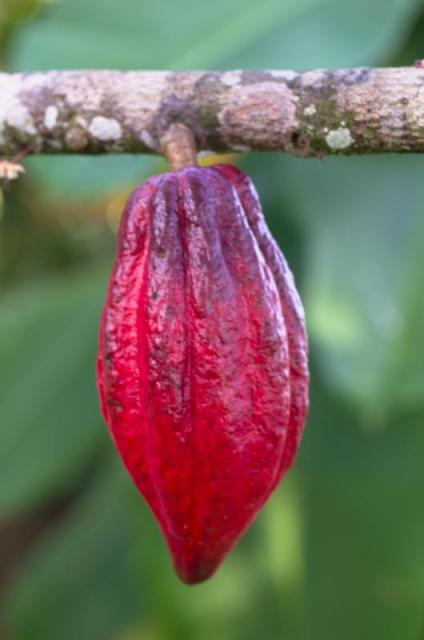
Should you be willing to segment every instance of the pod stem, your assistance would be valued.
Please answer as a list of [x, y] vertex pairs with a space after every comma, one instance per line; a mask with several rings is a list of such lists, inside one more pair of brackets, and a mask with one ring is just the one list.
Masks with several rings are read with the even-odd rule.
[[173, 123], [161, 139], [161, 151], [168, 163], [171, 171], [178, 171], [193, 166], [197, 166], [197, 152], [195, 140], [193, 133], [189, 127], [182, 123]]

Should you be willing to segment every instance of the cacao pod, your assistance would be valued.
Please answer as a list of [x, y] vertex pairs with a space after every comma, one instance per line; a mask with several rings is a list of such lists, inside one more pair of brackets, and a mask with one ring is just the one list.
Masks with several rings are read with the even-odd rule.
[[109, 285], [100, 328], [97, 377], [103, 415], [125, 466], [156, 517], [167, 542], [178, 575], [186, 583], [197, 583], [210, 577], [248, 526], [294, 459], [308, 409], [307, 345], [302, 306], [286, 261], [267, 228], [254, 187], [248, 177], [231, 165], [217, 165], [207, 168], [192, 167], [150, 178], [131, 194], [121, 219], [116, 260]]

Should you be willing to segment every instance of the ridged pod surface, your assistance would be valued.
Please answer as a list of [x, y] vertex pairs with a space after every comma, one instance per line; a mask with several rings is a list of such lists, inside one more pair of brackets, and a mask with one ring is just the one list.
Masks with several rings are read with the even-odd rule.
[[197, 583], [210, 577], [248, 526], [292, 462], [301, 436], [308, 407], [307, 345], [302, 306], [286, 261], [267, 228], [254, 187], [249, 178], [230, 164], [205, 168], [193, 167], [151, 178], [133, 192], [128, 201], [121, 221], [116, 259], [103, 312], [100, 330], [97, 376], [103, 415], [125, 466], [154, 513], [167, 542], [178, 575], [187, 583]]

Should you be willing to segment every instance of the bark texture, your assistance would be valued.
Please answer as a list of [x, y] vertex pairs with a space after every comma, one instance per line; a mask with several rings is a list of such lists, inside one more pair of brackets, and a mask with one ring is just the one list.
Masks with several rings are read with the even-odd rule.
[[209, 72], [171, 72], [67, 71], [12, 74], [0, 73], [0, 154], [10, 156], [28, 146], [33, 153], [160, 153], [161, 142], [172, 123], [184, 123], [193, 131], [198, 149], [205, 151], [286, 151], [303, 157], [320, 155], [390, 152], [424, 152], [424, 69], [419, 67], [403, 68], [364, 68], [299, 72], [282, 70]]

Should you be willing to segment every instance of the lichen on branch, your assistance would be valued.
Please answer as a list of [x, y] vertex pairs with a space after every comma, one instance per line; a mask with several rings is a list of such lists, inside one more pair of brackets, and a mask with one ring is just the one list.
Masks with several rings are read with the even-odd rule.
[[403, 68], [365, 68], [298, 72], [279, 70], [270, 71], [180, 72], [59, 71], [13, 74], [0, 73], [0, 154], [9, 157], [28, 145], [33, 153], [160, 153], [163, 136], [173, 123], [183, 123], [193, 132], [198, 150], [243, 152], [252, 151], [283, 151], [304, 157], [325, 155], [388, 152], [424, 152], [424, 69], [419, 67]]

